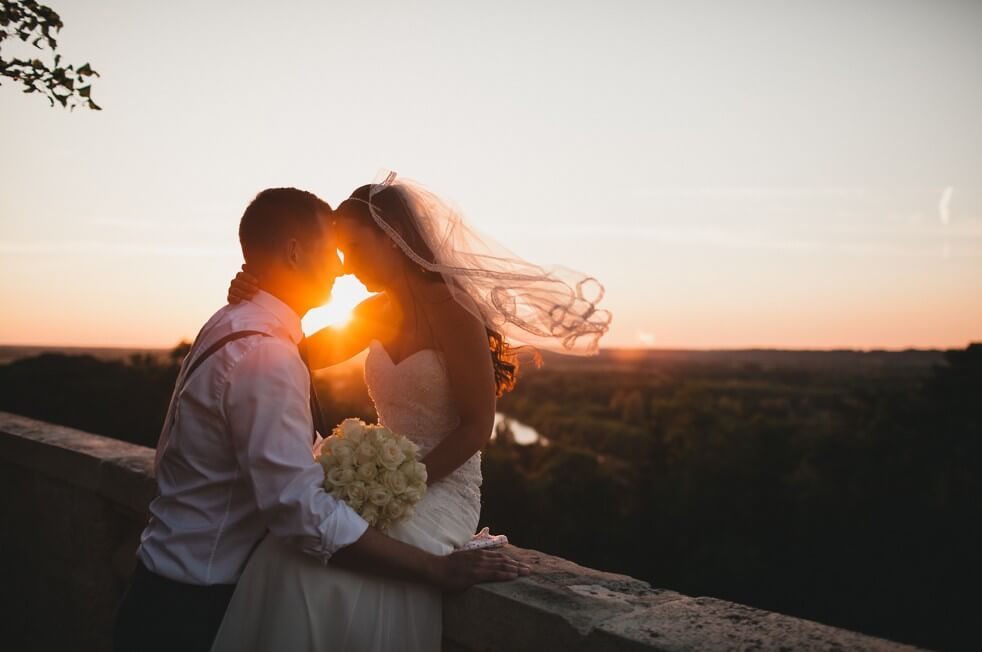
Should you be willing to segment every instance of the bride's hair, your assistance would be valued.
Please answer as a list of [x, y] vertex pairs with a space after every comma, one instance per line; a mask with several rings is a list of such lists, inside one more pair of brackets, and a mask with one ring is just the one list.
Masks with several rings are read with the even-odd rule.
[[[383, 216], [385, 220], [405, 241], [408, 246], [426, 262], [437, 263], [434, 254], [417, 227], [410, 206], [397, 187], [389, 186], [373, 192], [374, 185], [365, 185], [356, 189], [335, 211], [335, 218], [350, 217], [388, 237], [375, 221], [368, 208], [369, 202]], [[520, 363], [517, 354], [531, 348], [526, 346], [516, 347], [507, 342], [501, 333], [486, 327], [489, 349], [494, 368], [496, 391], [498, 397], [513, 389], [518, 379]], [[408, 256], [404, 256], [408, 270], [424, 278], [445, 284], [447, 282], [439, 272], [430, 271], [410, 260]], [[541, 356], [532, 348], [535, 365], [541, 364]]]

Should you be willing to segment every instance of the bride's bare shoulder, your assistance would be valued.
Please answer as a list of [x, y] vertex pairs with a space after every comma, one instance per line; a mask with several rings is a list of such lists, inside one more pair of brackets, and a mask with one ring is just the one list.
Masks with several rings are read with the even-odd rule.
[[433, 314], [445, 329], [465, 327], [471, 329], [480, 328], [483, 332], [483, 325], [478, 316], [480, 313], [475, 302], [463, 289], [457, 288], [453, 290], [444, 283], [433, 283], [427, 285], [425, 293]]

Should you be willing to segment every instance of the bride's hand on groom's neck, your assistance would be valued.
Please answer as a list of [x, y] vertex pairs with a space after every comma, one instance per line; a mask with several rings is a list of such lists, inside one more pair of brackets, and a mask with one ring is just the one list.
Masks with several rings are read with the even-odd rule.
[[253, 298], [259, 290], [259, 279], [250, 273], [248, 265], [242, 264], [242, 271], [238, 272], [230, 283], [227, 297], [228, 303], [234, 304]]

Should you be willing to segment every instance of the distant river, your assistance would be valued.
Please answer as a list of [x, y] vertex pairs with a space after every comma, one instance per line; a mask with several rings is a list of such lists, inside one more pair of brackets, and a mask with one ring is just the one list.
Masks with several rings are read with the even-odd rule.
[[509, 427], [513, 434], [516, 443], [520, 445], [530, 445], [538, 443], [544, 445], [548, 445], [548, 440], [539, 434], [535, 429], [500, 412], [496, 412], [494, 422], [494, 429], [491, 438], [494, 439], [497, 435], [498, 425], [504, 423]]

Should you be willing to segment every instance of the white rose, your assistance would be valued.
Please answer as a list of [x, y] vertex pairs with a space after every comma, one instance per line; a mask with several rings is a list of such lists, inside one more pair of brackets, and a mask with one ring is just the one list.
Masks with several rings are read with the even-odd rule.
[[373, 444], [366, 440], [360, 443], [355, 451], [355, 457], [359, 463], [375, 462], [377, 455], [377, 449]]
[[366, 503], [361, 509], [360, 514], [370, 525], [375, 526], [379, 519], [379, 511], [377, 507], [370, 503]]
[[392, 493], [385, 487], [380, 484], [370, 487], [367, 493], [367, 498], [370, 503], [380, 507], [384, 506], [392, 500]]
[[344, 487], [344, 499], [352, 508], [357, 509], [364, 503], [366, 495], [366, 486], [362, 481], [356, 480]]
[[340, 463], [336, 456], [334, 456], [326, 452], [322, 452], [322, 454], [316, 459], [321, 465], [324, 469], [325, 473], [331, 468], [339, 465]]
[[327, 471], [325, 483], [327, 487], [333, 490], [341, 486], [340, 476], [344, 470], [341, 466], [334, 466]]
[[418, 451], [418, 446], [406, 437], [400, 437], [398, 440], [401, 450], [407, 459], [415, 459]]
[[384, 473], [382, 478], [384, 486], [385, 486], [394, 494], [400, 494], [406, 491], [409, 486], [409, 482], [404, 474], [397, 470], [389, 470]]
[[406, 513], [406, 506], [397, 501], [392, 501], [385, 506], [384, 513], [385, 517], [393, 521], [397, 521], [404, 517]]
[[349, 443], [353, 450], [362, 442], [364, 438], [362, 432], [354, 432], [344, 437], [344, 440]]
[[330, 454], [349, 464], [353, 460], [355, 450], [351, 443], [344, 439], [337, 439], [330, 445]]
[[418, 486], [413, 486], [407, 489], [400, 497], [407, 499], [412, 504], [416, 504], [422, 499], [425, 494], [426, 488], [424, 484], [422, 487]]
[[428, 477], [428, 474], [426, 465], [420, 462], [415, 462], [416, 476], [417, 480], [425, 486], [426, 481]]
[[337, 467], [332, 469], [330, 473], [334, 474], [334, 478], [332, 478], [335, 486], [345, 486], [356, 480], [356, 475], [354, 469], [350, 467]]
[[347, 418], [337, 426], [336, 430], [342, 439], [360, 435], [367, 425], [361, 419], [351, 418]]
[[376, 465], [372, 463], [360, 464], [356, 471], [357, 478], [363, 481], [368, 482], [373, 481], [378, 474]]
[[336, 431], [342, 439], [346, 441], [355, 449], [364, 439], [366, 430], [362, 427], [358, 428], [348, 428], [346, 432], [341, 437], [341, 431], [339, 427]]
[[379, 454], [379, 460], [382, 466], [390, 470], [395, 470], [404, 462], [405, 456], [397, 441], [393, 440], [388, 440], [382, 444]]
[[393, 433], [385, 426], [379, 425], [372, 427], [369, 439], [372, 443], [379, 447], [394, 437]]
[[412, 460], [408, 460], [401, 464], [398, 470], [406, 476], [407, 480], [412, 481], [415, 471], [414, 465], [416, 461]]
[[399, 466], [399, 471], [405, 475], [410, 485], [425, 484], [427, 477], [427, 473], [425, 464], [410, 460]]

